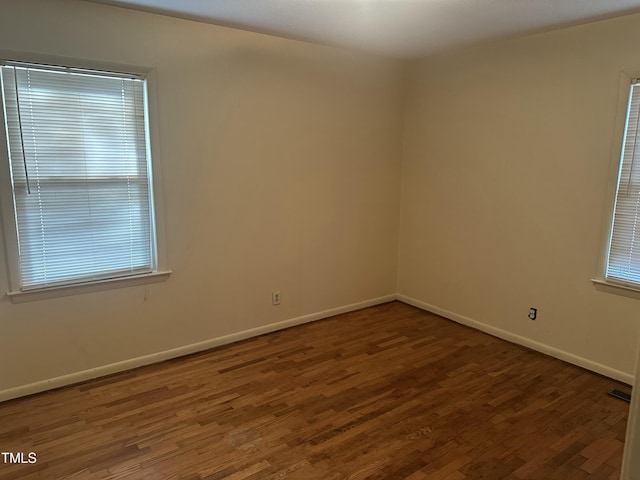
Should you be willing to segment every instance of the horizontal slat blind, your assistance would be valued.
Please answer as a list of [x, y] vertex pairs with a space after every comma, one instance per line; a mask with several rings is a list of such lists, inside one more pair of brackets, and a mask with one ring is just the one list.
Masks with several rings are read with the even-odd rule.
[[621, 163], [619, 174], [613, 221], [606, 272], [607, 279], [635, 287], [640, 286], [640, 135], [640, 84], [633, 84], [631, 88], [623, 144]]
[[22, 289], [30, 289], [123, 276], [153, 271], [154, 265], [153, 233], [146, 133], [144, 80], [127, 76], [102, 75], [98, 72], [78, 72], [56, 67], [39, 68], [31, 65], [8, 64], [1, 67], [3, 92], [13, 186]]

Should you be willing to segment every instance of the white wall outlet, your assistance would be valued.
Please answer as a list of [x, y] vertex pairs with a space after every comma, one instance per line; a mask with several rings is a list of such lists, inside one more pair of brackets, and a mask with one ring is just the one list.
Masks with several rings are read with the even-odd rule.
[[281, 296], [280, 291], [273, 291], [272, 294], [272, 305], [280, 305], [281, 301]]

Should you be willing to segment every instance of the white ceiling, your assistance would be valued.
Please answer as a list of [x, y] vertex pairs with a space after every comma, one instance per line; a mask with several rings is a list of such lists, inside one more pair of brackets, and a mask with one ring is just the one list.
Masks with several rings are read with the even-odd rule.
[[394, 57], [417, 57], [474, 43], [551, 29], [629, 13], [640, 12], [640, 0], [93, 0], [106, 3], [287, 37], [356, 49]]

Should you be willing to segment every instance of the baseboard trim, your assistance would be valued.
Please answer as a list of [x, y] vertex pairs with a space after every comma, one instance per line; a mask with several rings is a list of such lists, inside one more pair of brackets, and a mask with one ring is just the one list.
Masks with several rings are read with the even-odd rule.
[[301, 316], [188, 345], [69, 374], [56, 377], [0, 391], [0, 402], [66, 386], [155, 363], [196, 353], [264, 334], [315, 321], [341, 314], [397, 300], [456, 322], [473, 328], [510, 342], [524, 346], [627, 384], [633, 385], [634, 376], [562, 350], [512, 333], [455, 313], [402, 294], [391, 294]]
[[0, 391], [0, 402], [79, 383], [85, 381], [159, 362], [199, 352], [264, 334], [315, 321], [337, 315], [397, 300], [395, 293], [301, 316], [278, 322], [184, 346], [122, 361], [37, 382]]
[[473, 328], [510, 342], [526, 347], [608, 377], [633, 386], [634, 376], [632, 375], [606, 366], [548, 345], [518, 335], [489, 325], [470, 318], [441, 308], [402, 294], [398, 294], [395, 298], [399, 301], [438, 315], [453, 321]]

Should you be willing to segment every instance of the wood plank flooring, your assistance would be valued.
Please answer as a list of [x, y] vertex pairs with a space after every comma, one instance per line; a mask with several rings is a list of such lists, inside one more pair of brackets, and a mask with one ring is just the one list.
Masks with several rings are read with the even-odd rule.
[[622, 384], [397, 302], [393, 302], [263, 336], [203, 353], [0, 404], [0, 452], [36, 452], [37, 464], [3, 464], [0, 457], [0, 480], [118, 479], [141, 480], [245, 480], [420, 479], [438, 480], [619, 479], [628, 404], [606, 395], [607, 391]]

